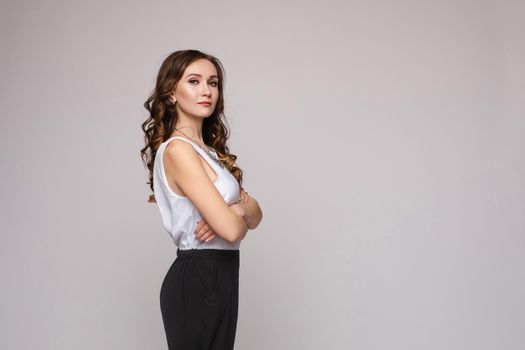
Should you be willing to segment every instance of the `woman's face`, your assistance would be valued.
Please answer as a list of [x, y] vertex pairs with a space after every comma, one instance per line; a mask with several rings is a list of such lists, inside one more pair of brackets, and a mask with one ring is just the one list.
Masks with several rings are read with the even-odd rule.
[[[219, 96], [218, 79], [216, 68], [211, 62], [206, 59], [198, 59], [189, 65], [184, 72], [182, 77], [178, 82], [172, 95], [172, 99], [176, 101], [178, 112], [188, 116], [199, 117], [207, 117], [211, 115], [215, 109], [216, 104]], [[212, 104], [200, 104], [203, 102], [209, 102]]]

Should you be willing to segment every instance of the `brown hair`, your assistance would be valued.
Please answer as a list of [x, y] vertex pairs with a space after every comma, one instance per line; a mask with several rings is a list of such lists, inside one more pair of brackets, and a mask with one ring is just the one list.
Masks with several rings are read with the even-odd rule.
[[[149, 179], [147, 183], [153, 193], [153, 165], [157, 150], [160, 144], [168, 139], [173, 133], [178, 117], [175, 106], [169, 98], [171, 93], [182, 76], [186, 68], [194, 61], [200, 59], [208, 59], [217, 69], [219, 94], [215, 109], [212, 115], [204, 119], [202, 129], [203, 140], [207, 146], [212, 147], [217, 153], [227, 168], [242, 187], [243, 171], [234, 164], [238, 156], [229, 153], [227, 142], [230, 133], [221, 119], [225, 120], [224, 109], [223, 91], [225, 74], [221, 62], [215, 57], [197, 50], [179, 50], [166, 57], [159, 70], [154, 90], [144, 104], [145, 109], [149, 112], [149, 116], [142, 126], [144, 133], [145, 146], [140, 152], [143, 163], [149, 170]], [[148, 202], [155, 202], [154, 193], [148, 197]]]

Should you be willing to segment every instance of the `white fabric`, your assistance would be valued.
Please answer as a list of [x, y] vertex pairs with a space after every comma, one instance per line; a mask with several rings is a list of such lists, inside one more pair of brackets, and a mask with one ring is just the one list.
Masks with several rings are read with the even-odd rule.
[[[230, 243], [218, 236], [208, 242], [201, 242], [197, 240], [194, 231], [198, 221], [201, 219], [201, 215], [197, 209], [189, 199], [172, 191], [168, 185], [163, 164], [163, 154], [166, 147], [172, 139], [179, 139], [191, 144], [194, 148], [208, 163], [217, 175], [214, 185], [221, 194], [227, 204], [232, 204], [238, 201], [240, 194], [240, 188], [236, 179], [229, 171], [226, 167], [222, 168], [203, 150], [194, 142], [180, 136], [174, 136], [160, 144], [155, 157], [153, 175], [153, 187], [157, 205], [160, 211], [163, 223], [165, 228], [172, 238], [176, 246], [181, 250], [188, 249], [240, 249], [240, 242]], [[217, 155], [213, 149], [212, 152], [216, 155]]]

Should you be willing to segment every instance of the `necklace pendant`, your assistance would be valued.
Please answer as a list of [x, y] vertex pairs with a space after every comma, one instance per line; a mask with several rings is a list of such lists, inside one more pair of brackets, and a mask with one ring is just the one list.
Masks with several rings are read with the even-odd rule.
[[209, 151], [203, 147], [199, 145], [198, 145], [201, 149], [205, 151], [214, 161], [217, 164], [222, 168], [226, 167], [225, 166], [225, 164], [213, 154]]

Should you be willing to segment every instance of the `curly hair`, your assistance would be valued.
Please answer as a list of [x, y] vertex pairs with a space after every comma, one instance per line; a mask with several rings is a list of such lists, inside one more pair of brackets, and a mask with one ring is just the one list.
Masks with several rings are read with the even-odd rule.
[[[214, 113], [203, 120], [202, 133], [204, 143], [215, 150], [225, 165], [241, 186], [243, 181], [243, 172], [235, 163], [237, 156], [229, 153], [227, 142], [230, 133], [225, 124], [223, 92], [225, 73], [221, 62], [215, 57], [197, 50], [180, 50], [172, 53], [164, 59], [157, 76], [155, 88], [144, 104], [144, 108], [149, 112], [148, 119], [141, 125], [144, 134], [145, 147], [140, 150], [142, 161], [149, 171], [149, 187], [154, 193], [153, 185], [153, 166], [157, 150], [160, 144], [170, 138], [175, 128], [178, 118], [175, 106], [170, 100], [169, 96], [183, 75], [186, 68], [193, 62], [199, 59], [207, 59], [216, 67], [218, 78], [218, 98]], [[153, 192], [148, 198], [148, 202], [155, 202], [155, 197]]]

